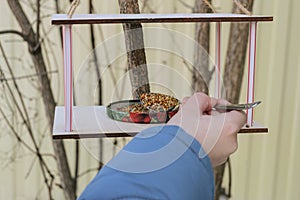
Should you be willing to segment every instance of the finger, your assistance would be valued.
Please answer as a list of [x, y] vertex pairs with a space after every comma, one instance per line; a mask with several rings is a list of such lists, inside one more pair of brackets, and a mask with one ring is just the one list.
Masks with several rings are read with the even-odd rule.
[[212, 99], [210, 97], [203, 93], [195, 93], [192, 97], [194, 101], [195, 101], [198, 108], [200, 109], [201, 113], [206, 113], [211, 111], [213, 106], [212, 105]]
[[[217, 103], [213, 106], [222, 105], [226, 105], [231, 104], [231, 103], [224, 99], [217, 99]], [[220, 110], [215, 110], [217, 111], [213, 113], [216, 115], [217, 114], [228, 112], [224, 109], [225, 110], [218, 109]]]
[[215, 98], [211, 97], [211, 104], [212, 108], [216, 106], [218, 104], [219, 100]]
[[212, 109], [214, 107], [218, 104], [218, 99], [211, 97], [210, 99], [211, 109], [210, 110], [206, 112], [208, 115], [214, 115], [218, 114], [218, 112], [213, 110]]
[[190, 97], [191, 96], [187, 96], [188, 97], [184, 97], [182, 100], [182, 105], [186, 105], [185, 104], [188, 100]]
[[230, 122], [231, 120], [232, 124], [235, 124], [235, 126], [238, 132], [245, 124], [246, 122], [246, 116], [245, 112], [241, 111], [236, 111], [234, 110], [227, 113], [227, 114], [230, 118]]
[[[217, 103], [212, 106], [214, 107], [218, 105], [228, 105], [232, 104], [228, 101], [224, 99], [216, 99]], [[224, 110], [217, 110], [213, 112], [210, 113], [213, 115], [222, 114], [220, 113], [225, 113], [228, 111]]]

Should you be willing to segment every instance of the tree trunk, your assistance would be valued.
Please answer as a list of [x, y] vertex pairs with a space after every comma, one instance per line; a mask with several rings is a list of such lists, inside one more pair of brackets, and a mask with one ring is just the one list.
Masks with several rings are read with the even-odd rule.
[[[249, 27], [249, 23], [231, 23], [230, 34], [227, 52], [227, 56], [225, 62], [225, 68], [223, 80], [224, 80], [224, 85], [226, 89], [226, 97], [230, 102], [234, 103], [238, 103], [241, 89], [242, 82], [244, 71], [245, 61], [247, 49], [248, 39]], [[253, 6], [253, 0], [239, 0], [251, 13]], [[232, 13], [241, 13], [240, 9], [234, 4]]]
[[[144, 47], [144, 43], [142, 27], [141, 23], [124, 23], [123, 26], [124, 33], [127, 53], [128, 67], [132, 88], [132, 93], [134, 98], [138, 98], [140, 94], [150, 92], [150, 87], [149, 83], [145, 51]], [[125, 14], [139, 14], [140, 12], [138, 2], [138, 0], [119, 0], [120, 9], [120, 13]]]
[[[201, 92], [208, 94], [208, 88], [211, 78], [212, 74], [209, 70], [209, 56], [208, 58], [209, 53], [210, 31], [210, 23], [204, 22], [202, 23], [196, 23], [195, 32], [195, 41], [197, 41], [197, 44], [195, 46], [194, 55], [194, 59], [193, 78], [192, 76], [193, 82], [193, 87], [194, 91]], [[197, 13], [210, 13], [211, 9], [202, 1], [204, 0], [196, 0], [195, 3], [194, 12]], [[212, 0], [208, 0], [209, 4]]]
[[[18, 0], [7, 0], [8, 3], [22, 30], [23, 36], [24, 34], [24, 39], [27, 43], [30, 54], [36, 70], [37, 74], [40, 74], [39, 78], [40, 86], [41, 91], [45, 109], [45, 113], [47, 113], [47, 119], [52, 133], [52, 128], [54, 117], [54, 113], [56, 104], [53, 95], [49, 78], [47, 74], [47, 69], [44, 60], [40, 43], [37, 39], [36, 33], [34, 32], [32, 27]], [[74, 182], [70, 172], [69, 166], [63, 142], [61, 141], [53, 141], [54, 151], [57, 157], [57, 162], [61, 180], [63, 187], [64, 192], [66, 200], [74, 200], [76, 195], [74, 188]]]
[[[232, 23], [231, 26], [227, 52], [226, 57], [224, 73], [224, 77], [223, 77], [226, 96], [227, 100], [233, 103], [238, 103], [240, 94], [244, 70], [245, 61], [247, 49], [249, 28], [249, 23]], [[215, 168], [215, 189], [216, 193], [215, 196], [215, 200], [218, 200], [220, 195], [224, 172], [225, 164]], [[240, 2], [248, 11], [252, 12], [254, 0], [240, 0]], [[243, 13], [234, 3], [232, 13]]]

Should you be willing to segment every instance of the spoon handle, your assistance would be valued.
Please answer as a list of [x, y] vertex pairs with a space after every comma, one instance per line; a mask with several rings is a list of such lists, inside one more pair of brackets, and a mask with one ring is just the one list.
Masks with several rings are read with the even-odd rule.
[[261, 101], [257, 101], [257, 102], [241, 104], [236, 104], [222, 105], [218, 105], [213, 108], [215, 110], [223, 111], [240, 110], [245, 110], [256, 107], [258, 105], [262, 102]]

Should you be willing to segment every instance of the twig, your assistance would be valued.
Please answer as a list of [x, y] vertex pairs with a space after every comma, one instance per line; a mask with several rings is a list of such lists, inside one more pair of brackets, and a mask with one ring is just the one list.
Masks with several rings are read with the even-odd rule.
[[25, 178], [26, 180], [29, 176], [33, 168], [35, 162], [37, 158], [38, 157], [34, 157], [29, 167], [28, 166], [28, 170], [25, 176]]
[[[97, 77], [98, 83], [98, 100], [97, 104], [100, 105], [102, 104], [102, 80], [100, 66], [97, 54], [95, 50], [96, 44], [96, 40], [95, 36], [94, 27], [92, 23], [90, 26], [90, 28], [91, 44], [93, 52], [94, 65]], [[101, 139], [99, 139], [99, 160], [102, 161], [103, 157], [103, 140]], [[89, 12], [91, 15], [94, 11], [93, 1], [91, 0], [89, 0]], [[99, 170], [101, 168], [100, 164], [99, 166]], [[78, 176], [78, 173], [77, 174]]]
[[45, 157], [50, 157], [54, 159], [55, 161], [56, 159], [56, 158], [54, 154], [48, 153], [43, 153], [42, 156]]
[[[59, 63], [56, 56], [52, 57], [52, 60], [50, 57], [50, 53], [49, 55], [48, 50], [50, 51], [52, 55], [54, 54], [55, 55], [56, 53], [53, 47], [52, 42], [49, 37], [45, 37], [53, 30], [51, 30], [47, 32], [46, 31], [44, 26], [42, 26], [42, 29], [44, 36], [41, 41], [42, 45], [47, 53], [43, 54], [45, 55], [45, 58], [49, 67], [49, 71], [54, 71], [50, 69], [52, 69], [52, 66], [50, 60], [53, 62], [54, 62], [54, 66], [59, 66]], [[57, 67], [56, 70], [53, 70], [58, 72]], [[61, 30], [61, 27], [60, 28]], [[62, 40], [61, 41], [62, 43]], [[46, 42], [43, 42], [44, 41]]]
[[239, 9], [247, 15], [252, 15], [252, 13], [243, 6], [239, 0], [233, 0], [235, 4], [236, 4]]
[[217, 13], [216, 9], [212, 6], [212, 4], [207, 1], [209, 0], [201, 0], [214, 12], [212, 13]]
[[[18, 104], [17, 100], [16, 99], [12, 90], [7, 82], [6, 83], [7, 88], [8, 88], [11, 95], [18, 111], [19, 111], [19, 115], [20, 114], [23, 121], [26, 126], [28, 131], [31, 136], [33, 136], [32, 129], [30, 123], [28, 114], [26, 111], [26, 107], [20, 91], [18, 86], [15, 80], [13, 80], [14, 87], [15, 87], [23, 108], [24, 109], [25, 117], [22, 110]], [[10, 73], [12, 77], [14, 76], [13, 73], [12, 69], [9, 63], [6, 55], [1, 42], [0, 40], [0, 49], [4, 58], [5, 62], [8, 67]]]
[[5, 121], [9, 128], [12, 132], [16, 138], [18, 142], [19, 142], [25, 146], [30, 152], [35, 153], [35, 150], [28, 145], [18, 134], [16, 130], [15, 130], [13, 125], [10, 122], [6, 116], [4, 112], [0, 106], [0, 112], [3, 117], [4, 121]]
[[17, 77], [15, 77], [3, 78], [0, 74], [0, 82], [5, 81], [9, 81], [18, 80], [27, 79], [31, 78], [46, 75], [44, 74], [58, 73], [58, 70], [53, 70], [55, 71], [44, 72], [46, 73], [34, 74], [21, 76]]
[[39, 41], [40, 37], [40, 0], [36, 0], [37, 11], [36, 15], [37, 15], [36, 32], [36, 40]]
[[25, 40], [26, 36], [21, 32], [16, 30], [3, 30], [5, 31], [0, 31], [0, 34], [15, 34], [19, 36]]
[[[78, 178], [85, 175], [86, 174], [90, 173], [91, 172], [98, 171], [99, 168], [98, 167], [96, 168], [91, 168], [79, 174], [78, 173]], [[104, 166], [101, 162], [99, 163], [103, 166]]]
[[[60, 13], [60, 9], [59, 5], [58, 1], [59, 3], [59, 0], [55, 0], [55, 4], [56, 12], [58, 15]], [[62, 39], [63, 41], [62, 36], [62, 26], [60, 26], [59, 29], [60, 35], [61, 47], [63, 47], [63, 42]]]
[[[36, 39], [36, 34], [33, 30], [32, 26], [21, 5], [19, 0], [7, 0], [7, 4], [8, 4], [20, 27], [28, 38], [26, 42], [28, 46], [30, 55], [37, 73], [42, 73], [47, 71], [42, 52], [42, 48], [37, 48], [35, 52], [32, 51], [38, 42]], [[59, 173], [64, 186], [64, 192], [66, 199], [75, 199], [75, 191], [73, 191], [72, 183], [73, 183], [70, 171], [68, 165], [68, 161], [66, 157], [63, 141], [57, 141], [53, 143], [54, 150], [57, 156], [58, 166], [60, 168]], [[45, 75], [39, 78], [40, 87], [43, 90], [41, 94], [44, 105], [44, 109], [47, 114], [45, 115], [50, 126], [52, 126], [54, 117], [54, 112], [56, 103], [53, 95], [49, 78], [47, 75]], [[50, 181], [48, 185], [48, 180], [43, 173], [43, 177], [49, 193], [48, 198], [52, 199], [51, 191], [52, 185], [52, 181]], [[44, 171], [43, 166], [40, 165], [42, 172]], [[40, 151], [38, 147], [39, 146], [35, 146], [39, 152]]]
[[[13, 80], [13, 83], [19, 97], [21, 104], [23, 108], [23, 112], [19, 105], [10, 86], [7, 82], [5, 82], [8, 89], [12, 97], [16, 107], [26, 127], [32, 142], [34, 146], [34, 152], [38, 158], [40, 166], [41, 171], [43, 175], [44, 181], [48, 189], [48, 191], [50, 199], [52, 199], [51, 189], [52, 187], [53, 186], [48, 183], [48, 179], [45, 173], [45, 168], [52, 180], [54, 178], [53, 174], [52, 174], [40, 153], [39, 146], [38, 146], [33, 133], [31, 124], [30, 123], [29, 117], [25, 103], [17, 83], [16, 80]], [[0, 44], [0, 49], [3, 56], [6, 64], [12, 77], [14, 77], [14, 75], [11, 67], [9, 63], [4, 50], [1, 41]], [[0, 110], [3, 116], [5, 114], [4, 113], [2, 109], [0, 109]], [[15, 136], [19, 136], [16, 133]]]
[[[97, 77], [98, 83], [98, 89], [99, 87], [98, 94], [98, 100], [97, 104], [100, 105], [102, 104], [102, 84], [101, 73], [100, 69], [99, 60], [97, 54], [95, 50], [96, 46], [94, 28], [92, 23], [90, 26], [91, 48], [92, 46], [93, 55], [94, 65]], [[89, 0], [89, 13], [93, 13], [94, 8], [93, 5], [92, 0]]]
[[73, 1], [72, 1], [71, 5], [67, 13], [68, 17], [71, 18], [72, 18], [73, 15], [76, 9], [80, 3], [80, 0], [75, 0]]

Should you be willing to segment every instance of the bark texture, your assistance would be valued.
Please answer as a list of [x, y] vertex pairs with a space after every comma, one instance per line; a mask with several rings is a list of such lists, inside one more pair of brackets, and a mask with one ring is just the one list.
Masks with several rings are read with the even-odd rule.
[[[140, 94], [150, 92], [150, 87], [149, 83], [145, 51], [144, 47], [144, 43], [142, 27], [141, 23], [124, 23], [123, 26], [124, 33], [126, 46], [128, 63], [128, 67], [132, 88], [132, 93], [134, 98], [138, 98]], [[140, 13], [138, 2], [138, 0], [119, 0], [120, 9], [120, 13], [125, 14], [136, 14]]]
[[[232, 23], [231, 25], [227, 51], [225, 63], [225, 68], [224, 75], [223, 79], [226, 92], [226, 97], [230, 102], [234, 103], [238, 103], [239, 99], [244, 71], [245, 62], [247, 49], [249, 30], [249, 23]], [[241, 4], [251, 12], [253, 7], [253, 0], [240, 0]], [[242, 13], [242, 11], [234, 4], [232, 12], [235, 13]]]
[[[211, 79], [212, 73], [209, 69], [209, 59], [208, 54], [209, 56], [210, 28], [210, 23], [202, 22], [204, 23], [197, 23], [195, 27], [195, 41], [198, 43], [195, 45], [194, 56], [193, 81], [193, 87], [194, 91], [198, 92], [202, 92], [207, 94], [209, 93], [208, 88]], [[194, 12], [197, 13], [210, 13], [212, 12], [210, 8], [205, 4], [203, 0], [196, 0], [195, 3]], [[211, 0], [208, 0], [209, 3], [211, 3]]]
[[[224, 76], [223, 78], [226, 95], [227, 100], [233, 103], [238, 103], [240, 95], [241, 87], [243, 78], [245, 62], [247, 50], [248, 39], [249, 27], [249, 23], [232, 23], [230, 29], [230, 34], [228, 44], [228, 46], [225, 63]], [[215, 200], [218, 200], [220, 195], [223, 179], [225, 164], [222, 165], [214, 169], [215, 175]], [[252, 12], [254, 0], [240, 0], [240, 2], [248, 11]], [[232, 13], [243, 13], [234, 3]]]
[[[18, 23], [21, 28], [23, 34], [23, 38], [27, 43], [29, 52], [35, 67], [37, 74], [40, 74], [39, 78], [40, 88], [44, 105], [45, 111], [47, 114], [47, 119], [50, 127], [52, 128], [54, 118], [54, 114], [56, 103], [53, 95], [49, 78], [47, 74], [47, 69], [44, 60], [41, 46], [37, 36], [33, 29], [31, 24], [28, 19], [18, 0], [7, 0], [11, 10], [15, 17]], [[53, 146], [55, 154], [57, 158], [58, 167], [63, 188], [66, 200], [73, 200], [76, 198], [73, 179], [71, 175], [63, 142], [61, 141], [53, 141]]]

